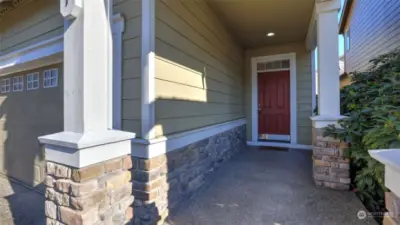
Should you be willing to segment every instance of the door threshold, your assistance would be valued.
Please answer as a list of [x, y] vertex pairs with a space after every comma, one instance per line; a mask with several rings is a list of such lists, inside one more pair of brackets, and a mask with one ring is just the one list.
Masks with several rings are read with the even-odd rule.
[[247, 145], [252, 146], [259, 146], [276, 147], [288, 148], [297, 149], [307, 150], [311, 150], [314, 148], [310, 145], [306, 145], [289, 143], [275, 142], [277, 141], [272, 142], [258, 141], [247, 141]]

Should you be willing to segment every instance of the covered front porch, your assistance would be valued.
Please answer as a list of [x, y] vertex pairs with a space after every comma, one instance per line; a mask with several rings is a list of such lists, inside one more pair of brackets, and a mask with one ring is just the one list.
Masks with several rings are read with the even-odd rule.
[[[340, 0], [319, 1], [311, 0], [305, 0], [298, 4], [292, 0], [276, 1], [228, 1], [208, 0], [209, 3], [219, 19], [227, 26], [236, 40], [241, 43], [245, 53], [244, 58], [244, 80], [247, 126], [247, 144], [254, 146], [268, 146], [312, 149], [312, 128], [334, 124], [340, 118], [338, 50], [338, 17], [340, 6]], [[319, 93], [318, 102], [315, 93]], [[319, 92], [315, 91], [318, 86]]]
[[367, 211], [353, 192], [346, 192], [328, 189], [317, 188], [310, 176], [312, 169], [311, 152], [302, 150], [277, 149], [262, 147], [250, 147], [238, 154], [211, 176], [210, 183], [190, 200], [186, 201], [171, 214], [166, 224], [174, 225], [193, 224], [239, 225], [336, 225], [346, 224], [347, 225], [376, 224], [373, 218], [359, 219], [357, 213], [362, 210]]

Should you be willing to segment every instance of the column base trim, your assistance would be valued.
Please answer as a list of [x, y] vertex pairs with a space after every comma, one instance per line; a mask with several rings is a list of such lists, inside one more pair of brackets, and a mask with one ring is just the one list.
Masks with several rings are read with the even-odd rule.
[[135, 134], [132, 133], [114, 130], [108, 130], [101, 132], [90, 132], [83, 134], [68, 132], [63, 132], [39, 137], [39, 141], [43, 144], [46, 144], [44, 148], [46, 156], [46, 160], [77, 168], [81, 168], [111, 159], [125, 155], [129, 155], [131, 152], [130, 140], [134, 138]]
[[149, 159], [158, 156], [204, 139], [234, 128], [242, 125], [246, 124], [246, 118], [236, 120], [227, 122], [210, 126], [197, 129], [176, 134], [165, 136], [150, 140], [138, 139], [132, 139], [132, 151], [131, 155], [134, 157], [145, 158]]

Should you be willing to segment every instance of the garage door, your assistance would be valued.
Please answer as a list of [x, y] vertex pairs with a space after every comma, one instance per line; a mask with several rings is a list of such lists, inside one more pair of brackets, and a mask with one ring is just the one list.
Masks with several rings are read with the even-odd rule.
[[38, 140], [38, 136], [49, 134], [62, 131], [63, 125], [62, 64], [58, 64], [37, 69], [0, 77], [0, 135], [0, 172], [34, 187], [40, 188], [39, 184], [41, 184], [45, 176], [44, 169], [44, 153], [39, 144]]

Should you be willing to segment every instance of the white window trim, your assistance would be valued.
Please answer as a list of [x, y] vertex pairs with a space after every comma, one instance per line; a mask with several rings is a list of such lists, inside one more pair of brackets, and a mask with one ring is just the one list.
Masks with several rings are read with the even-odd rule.
[[[16, 76], [12, 77], [12, 91], [15, 92], [20, 92], [24, 91], [24, 76], [22, 75], [20, 76]], [[17, 79], [21, 81], [20, 83], [22, 84], [22, 87], [19, 89], [15, 89], [15, 80]]]
[[[59, 79], [58, 80], [59, 76], [59, 72], [58, 68], [51, 68], [53, 69], [48, 69], [43, 72], [43, 88], [53, 88], [58, 87], [59, 83], [58, 85]], [[46, 78], [46, 73], [50, 72], [50, 76], [54, 70], [56, 72], [55, 75], [54, 80], [55, 78], [55, 85], [46, 86], [45, 84], [47, 79]], [[52, 77], [48, 78], [50, 79], [50, 80], [54, 78]]]
[[[34, 72], [36, 73], [31, 73], [26, 75], [26, 86], [28, 91], [30, 90], [34, 90], [39, 89], [40, 83], [40, 76], [39, 72]], [[37, 79], [38, 80], [33, 79], [32, 81], [29, 81], [29, 77], [35, 78], [36, 75]], [[37, 82], [37, 86], [35, 87], [34, 88], [33, 83], [34, 83]], [[30, 89], [29, 84], [32, 83], [32, 87]]]
[[291, 144], [297, 144], [297, 88], [297, 83], [296, 78], [297, 74], [296, 69], [296, 53], [292, 52], [291, 53], [272, 55], [256, 57], [252, 57], [251, 60], [252, 65], [251, 70], [251, 81], [252, 99], [251, 103], [252, 119], [252, 127], [251, 131], [252, 143], [258, 143], [258, 78], [257, 63], [262, 62], [266, 62], [280, 60], [290, 60], [290, 132]]
[[[1, 82], [1, 93], [7, 93], [11, 92], [11, 79], [9, 78], [4, 78], [6, 79], [2, 79]], [[7, 91], [3, 91], [3, 81], [8, 81], [8, 85], [5, 86], [9, 89]]]

